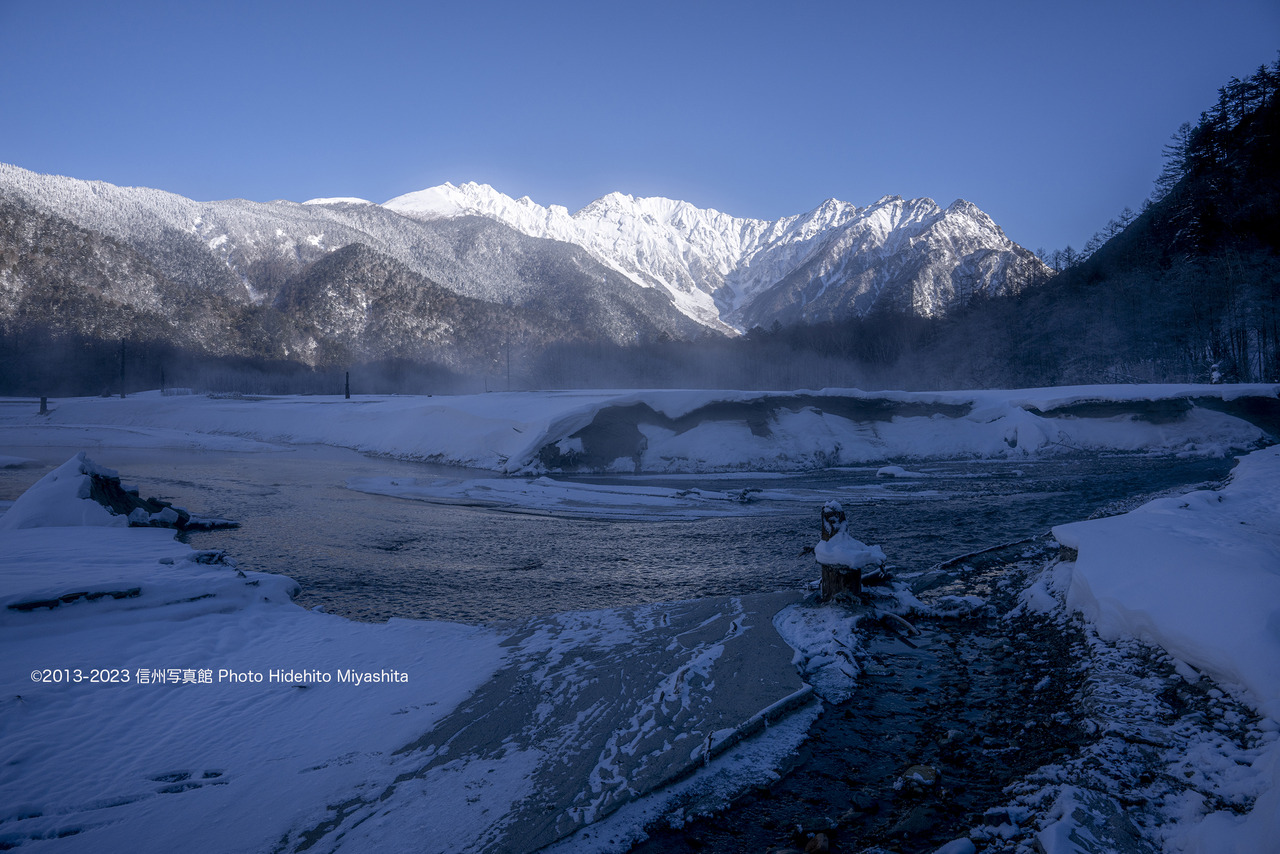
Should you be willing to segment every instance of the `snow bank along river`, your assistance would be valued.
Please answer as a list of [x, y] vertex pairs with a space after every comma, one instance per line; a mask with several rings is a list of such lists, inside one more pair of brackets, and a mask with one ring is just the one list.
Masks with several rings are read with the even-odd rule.
[[[955, 555], [1044, 530], [1138, 494], [1213, 481], [1231, 467], [1223, 455], [1257, 447], [1273, 410], [1276, 387], [956, 393], [935, 396], [642, 394], [490, 396], [468, 399], [224, 401], [191, 396], [57, 402], [46, 419], [28, 402], [0, 402], [0, 498], [10, 498], [78, 448], [168, 501], [244, 522], [241, 530], [174, 537], [167, 530], [122, 528], [76, 503], [93, 464], [73, 458], [0, 519], [43, 519], [43, 526], [0, 531], [0, 645], [5, 649], [0, 749], [10, 758], [0, 792], [0, 844], [37, 850], [530, 850], [563, 839], [569, 850], [625, 850], [647, 823], [683, 805], [719, 803], [742, 787], [769, 781], [801, 742], [822, 705], [837, 708], [877, 676], [857, 623], [880, 610], [986, 608], [967, 588], [925, 606], [905, 591], [871, 609], [814, 608], [799, 601], [816, 568], [797, 552], [816, 539], [816, 509], [831, 496], [844, 501], [860, 539], [881, 544], [905, 576]], [[1274, 823], [1276, 639], [1266, 586], [1277, 573], [1277, 459], [1271, 451], [1252, 454], [1243, 480], [1223, 492], [1057, 531], [1078, 557], [1027, 577], [1023, 617], [1083, 615], [1096, 645], [1132, 638], [1162, 646], [1179, 678], [1216, 678], [1258, 737], [1234, 748], [1183, 739], [1226, 769], [1161, 813], [1173, 826], [1139, 840], [1178, 849], [1263, 838]], [[1101, 809], [1094, 788], [1045, 779], [1040, 806], [1011, 804], [1024, 834], [972, 834], [984, 847], [1037, 834], [1043, 847], [1063, 852]], [[1179, 610], [1226, 553], [1234, 572], [1209, 609], [1190, 625]], [[366, 457], [314, 442], [525, 473], [516, 479]], [[383, 625], [298, 608], [294, 580], [311, 603]], [[1150, 448], [1159, 456], [1095, 456]], [[963, 582], [959, 568], [929, 583]]]

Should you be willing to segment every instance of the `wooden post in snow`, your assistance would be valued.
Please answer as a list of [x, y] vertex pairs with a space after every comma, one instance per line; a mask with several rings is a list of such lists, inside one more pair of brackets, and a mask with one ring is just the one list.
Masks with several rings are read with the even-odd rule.
[[[861, 568], [853, 569], [842, 566], [821, 564], [820, 598], [824, 601], [829, 601], [835, 596], [843, 592], [854, 596], [861, 595]], [[846, 531], [847, 519], [840, 502], [830, 501], [821, 510], [821, 540], [825, 542]]]

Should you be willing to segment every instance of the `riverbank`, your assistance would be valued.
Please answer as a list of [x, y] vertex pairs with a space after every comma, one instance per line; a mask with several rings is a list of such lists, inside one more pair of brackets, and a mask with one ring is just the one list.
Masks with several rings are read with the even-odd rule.
[[649, 472], [801, 471], [837, 466], [931, 459], [987, 458], [1012, 459], [1069, 453], [1144, 452], [1218, 455], [1255, 449], [1280, 430], [1280, 385], [1110, 385], [1021, 390], [937, 392], [863, 392], [852, 388], [805, 392], [639, 391], [560, 391], [424, 397], [373, 396], [219, 397], [143, 392], [125, 398], [78, 398], [50, 402], [48, 415], [39, 415], [36, 401], [0, 400], [0, 441], [7, 445], [67, 444], [158, 447], [254, 447], [255, 443], [328, 444], [376, 454], [513, 473], [564, 472]]
[[[924, 607], [910, 615], [921, 634], [905, 637], [880, 625], [856, 625], [845, 638], [861, 665], [855, 692], [827, 706], [781, 783], [744, 794], [726, 808], [702, 817], [657, 823], [630, 854], [669, 854], [696, 850], [799, 851], [820, 834], [831, 852], [891, 850], [1068, 854], [1090, 851], [1238, 854], [1269, 850], [1280, 835], [1280, 721], [1276, 713], [1280, 663], [1280, 447], [1244, 457], [1226, 487], [1160, 498], [1123, 515], [1059, 526], [1046, 541], [999, 549], [961, 561], [945, 585], [920, 592]], [[956, 617], [939, 606], [946, 597], [979, 596], [982, 606]]]
[[164, 529], [130, 527], [89, 497], [91, 476], [113, 477], [80, 454], [38, 482], [0, 519], [0, 753], [9, 758], [0, 788], [0, 843], [9, 848], [44, 842], [60, 851], [250, 851], [320, 847], [324, 850], [533, 850], [661, 789], [660, 803], [689, 787], [730, 791], [763, 779], [799, 744], [812, 717], [812, 691], [801, 679], [771, 617], [801, 595], [782, 593], [565, 614], [494, 628], [395, 619], [371, 625], [303, 609], [291, 601], [297, 585], [285, 576], [241, 571], [228, 554], [189, 549]]

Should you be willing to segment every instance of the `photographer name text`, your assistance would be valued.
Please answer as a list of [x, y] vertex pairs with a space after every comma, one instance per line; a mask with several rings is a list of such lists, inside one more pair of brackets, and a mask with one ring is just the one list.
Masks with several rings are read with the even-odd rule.
[[54, 668], [31, 670], [32, 682], [51, 684], [129, 684], [150, 685], [173, 684], [277, 684], [296, 685], [342, 684], [361, 685], [395, 683], [407, 683], [410, 677], [406, 672], [386, 669], [369, 671], [342, 669], [331, 671], [315, 669], [268, 669], [263, 671], [202, 668], [99, 668], [89, 669]]

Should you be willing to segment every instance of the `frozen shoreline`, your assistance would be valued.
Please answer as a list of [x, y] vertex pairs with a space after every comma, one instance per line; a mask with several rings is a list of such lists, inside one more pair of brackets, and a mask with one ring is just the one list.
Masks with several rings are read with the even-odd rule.
[[[1103, 641], [1134, 639], [1164, 649], [1181, 678], [1194, 685], [1204, 676], [1261, 717], [1257, 727], [1264, 740], [1241, 752], [1224, 740], [1201, 747], [1205, 752], [1195, 762], [1204, 778], [1195, 782], [1233, 806], [1252, 801], [1252, 808], [1243, 814], [1192, 797], [1165, 839], [1169, 849], [1206, 852], [1263, 851], [1280, 839], [1280, 625], [1280, 445], [1242, 457], [1225, 488], [1159, 499], [1121, 516], [1056, 526], [1053, 537], [1076, 553], [1074, 559], [1057, 565], [1031, 595], [1050, 594], [1069, 610], [1081, 615]], [[1232, 771], [1215, 781], [1214, 764], [1226, 765]], [[1071, 825], [1070, 809], [1062, 820]]]
[[0, 750], [10, 759], [0, 787], [0, 843], [17, 846], [44, 841], [62, 851], [253, 851], [322, 840], [326, 850], [523, 850], [552, 843], [662, 788], [658, 804], [682, 791], [724, 791], [763, 781], [799, 743], [816, 709], [771, 618], [802, 594], [782, 593], [563, 614], [499, 628], [395, 619], [372, 625], [305, 610], [290, 601], [297, 585], [285, 576], [242, 572], [221, 552], [195, 552], [164, 529], [130, 527], [87, 497], [90, 475], [105, 473], [79, 454], [30, 488], [0, 520], [0, 682], [7, 709], [0, 723]]
[[1257, 448], [1267, 434], [1240, 416], [1249, 410], [1280, 423], [1280, 385], [1090, 386], [1022, 390], [907, 393], [829, 389], [815, 392], [647, 391], [576, 391], [421, 397], [398, 396], [227, 398], [145, 392], [125, 398], [81, 398], [52, 401], [50, 415], [40, 417], [31, 401], [0, 400], [0, 441], [11, 446], [50, 444], [238, 448], [249, 451], [263, 443], [336, 445], [365, 452], [512, 473], [555, 471], [673, 472], [788, 471], [922, 459], [1011, 458], [1079, 452], [1158, 452], [1218, 455]]

